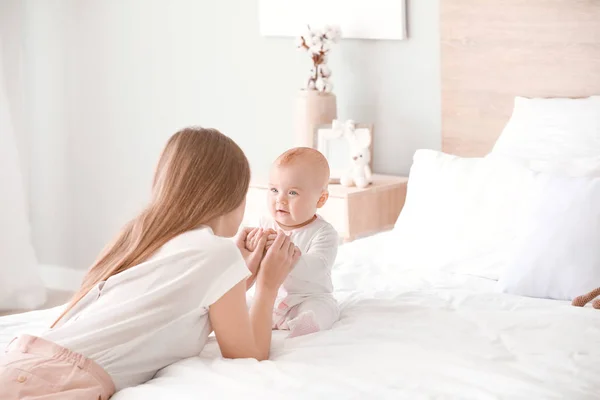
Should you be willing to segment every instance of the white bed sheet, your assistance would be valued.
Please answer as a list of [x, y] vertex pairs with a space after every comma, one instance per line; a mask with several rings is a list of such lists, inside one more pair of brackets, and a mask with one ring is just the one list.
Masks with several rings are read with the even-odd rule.
[[[342, 309], [340, 320], [331, 331], [288, 340], [282, 332], [275, 332], [272, 351], [272, 361], [226, 360], [220, 358], [217, 344], [211, 339], [200, 357], [188, 359], [165, 368], [151, 382], [116, 393], [113, 400], [191, 399], [206, 398], [285, 399], [600, 399], [600, 311], [588, 307], [581, 309], [570, 306], [567, 302], [526, 298], [495, 293], [493, 281], [472, 277], [439, 273], [435, 271], [411, 270], [410, 261], [393, 254], [393, 234], [386, 233], [342, 246], [335, 271], [335, 282]], [[54, 309], [0, 318], [0, 344], [6, 343], [18, 332], [38, 333], [60, 310]]]

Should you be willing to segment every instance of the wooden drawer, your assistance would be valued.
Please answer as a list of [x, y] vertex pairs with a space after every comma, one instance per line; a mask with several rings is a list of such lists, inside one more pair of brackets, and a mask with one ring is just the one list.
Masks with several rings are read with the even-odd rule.
[[336, 229], [341, 238], [346, 238], [349, 234], [348, 220], [349, 222], [348, 213], [347, 202], [345, 198], [334, 198], [330, 197], [326, 203], [321, 209], [317, 211], [320, 215]]
[[[325, 206], [317, 211], [328, 222], [336, 229], [343, 241], [350, 241], [356, 238], [392, 228], [403, 206], [406, 193], [407, 178], [391, 176], [375, 175], [373, 184], [366, 188], [362, 189], [354, 187], [349, 188], [338, 185], [329, 185], [330, 196]], [[261, 216], [268, 215], [267, 202], [268, 189], [265, 184], [258, 182], [253, 182], [249, 189], [243, 225], [248, 226], [257, 226]]]

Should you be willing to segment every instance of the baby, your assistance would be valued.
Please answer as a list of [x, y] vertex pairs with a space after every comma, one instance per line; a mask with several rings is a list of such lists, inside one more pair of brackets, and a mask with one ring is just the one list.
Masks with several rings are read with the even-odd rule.
[[[327, 222], [316, 214], [317, 209], [322, 207], [328, 199], [328, 185], [330, 170], [326, 159], [319, 151], [309, 148], [295, 148], [285, 152], [273, 163], [270, 174], [268, 201], [270, 216], [261, 218], [260, 227], [268, 235], [267, 248], [273, 243], [277, 230], [282, 230], [291, 236], [291, 241], [301, 250], [302, 255], [280, 289], [273, 313], [273, 329], [290, 330], [290, 338], [329, 329], [339, 317], [339, 307], [332, 294], [333, 290], [331, 271], [336, 257], [339, 240], [336, 230]], [[249, 233], [246, 243], [248, 250], [253, 251], [260, 237], [258, 228]]]

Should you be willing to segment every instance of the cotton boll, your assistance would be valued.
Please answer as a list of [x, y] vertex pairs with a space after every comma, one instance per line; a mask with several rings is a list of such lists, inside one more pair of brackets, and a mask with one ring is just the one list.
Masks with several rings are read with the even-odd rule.
[[302, 36], [298, 37], [297, 36], [295, 43], [296, 41], [296, 46], [303, 49], [304, 50], [306, 50], [304, 46], [304, 40]]
[[323, 64], [319, 65], [319, 72], [322, 77], [327, 78], [331, 76], [331, 70], [326, 64]]
[[315, 84], [316, 89], [319, 91], [324, 91], [327, 83], [325, 79], [321, 78], [318, 78]]
[[320, 92], [324, 92], [326, 87], [327, 87], [327, 82], [328, 82], [326, 78], [318, 78], [316, 82], [315, 83], [315, 88]]
[[328, 26], [325, 30], [325, 37], [330, 40], [334, 40], [337, 34], [337, 32], [336, 28], [332, 26]]
[[333, 88], [333, 84], [329, 81], [328, 81], [325, 86], [325, 92], [330, 93], [332, 92]]
[[322, 50], [325, 52], [329, 51], [330, 49], [331, 51], [331, 45], [329, 41], [324, 41], [322, 45]]
[[314, 46], [314, 45], [310, 47], [310, 51], [314, 54], [320, 54], [321, 52], [321, 46]]
[[315, 82], [315, 81], [311, 79], [308, 81], [307, 88], [311, 90], [315, 90], [316, 87]]
[[341, 38], [341, 30], [340, 26], [336, 25], [337, 26], [332, 27], [332, 35], [331, 40], [335, 43], [337, 43]]
[[312, 40], [312, 44], [315, 46], [320, 46], [324, 43], [323, 42], [320, 36], [313, 36], [311, 40]]

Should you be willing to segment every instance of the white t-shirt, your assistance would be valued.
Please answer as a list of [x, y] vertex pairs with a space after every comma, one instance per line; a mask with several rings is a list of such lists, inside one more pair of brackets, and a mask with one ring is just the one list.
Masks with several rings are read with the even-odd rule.
[[93, 288], [59, 323], [56, 327], [46, 332], [42, 337], [94, 360], [111, 376], [118, 390], [148, 381], [162, 368], [182, 359], [199, 355], [211, 330], [207, 308], [238, 283], [250, 275], [240, 252], [231, 240], [215, 236], [210, 228], [204, 227], [180, 235], [168, 242], [149, 260], [111, 277]]
[[[302, 251], [302, 255], [282, 285], [283, 290], [278, 297], [284, 295], [303, 296], [331, 294], [333, 289], [331, 274], [337, 253], [339, 241], [339, 236], [334, 227], [318, 215], [315, 220], [306, 226], [289, 231], [291, 235], [291, 241]], [[270, 217], [262, 217], [260, 221], [260, 227], [269, 229], [280, 230], [276, 222]]]

